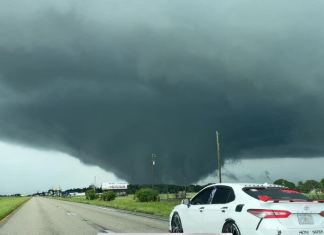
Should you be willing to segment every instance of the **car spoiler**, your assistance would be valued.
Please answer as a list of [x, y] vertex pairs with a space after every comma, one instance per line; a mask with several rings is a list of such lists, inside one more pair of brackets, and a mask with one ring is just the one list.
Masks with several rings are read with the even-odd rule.
[[319, 199], [317, 200], [311, 200], [295, 199], [275, 199], [270, 197], [266, 195], [259, 195], [258, 197], [259, 201], [268, 202], [272, 202], [276, 203], [281, 202], [311, 202], [320, 203], [324, 203], [324, 200]]
[[260, 201], [265, 202], [279, 203], [280, 202], [304, 202], [308, 203], [306, 202], [311, 203], [324, 203], [324, 200], [311, 200], [305, 201], [307, 200], [289, 199], [269, 199], [265, 200], [259, 199]]

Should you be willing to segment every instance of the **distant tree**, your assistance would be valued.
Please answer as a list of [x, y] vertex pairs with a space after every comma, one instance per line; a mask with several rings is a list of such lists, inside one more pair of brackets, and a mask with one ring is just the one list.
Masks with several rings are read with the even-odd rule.
[[139, 185], [131, 184], [129, 185], [128, 186], [126, 192], [128, 194], [135, 194], [136, 192], [140, 187]]
[[274, 180], [274, 184], [281, 185], [287, 187], [291, 189], [296, 189], [296, 185], [294, 183], [284, 179], [279, 179], [275, 181]]
[[98, 196], [95, 189], [88, 189], [85, 193], [87, 201], [88, 200], [94, 200], [98, 198]]
[[[186, 186], [182, 185], [163, 184], [157, 184], [152, 187], [160, 193], [176, 193], [180, 191], [184, 191], [186, 189], [187, 192], [197, 192], [206, 186], [200, 185], [190, 185]], [[142, 188], [149, 188], [152, 186], [150, 185], [141, 185], [129, 184], [127, 190], [126, 189], [127, 194], [135, 194], [136, 192], [137, 191]]]
[[116, 197], [116, 193], [112, 191], [107, 191], [109, 192], [105, 192], [101, 194], [101, 199], [104, 201], [111, 201], [115, 199]]
[[299, 182], [298, 187], [298, 188], [301, 192], [308, 193], [312, 191], [313, 190], [320, 190], [321, 186], [321, 185], [318, 181], [312, 180], [307, 180], [304, 182]]
[[143, 189], [139, 189], [135, 194], [135, 197], [139, 200], [137, 201], [144, 202], [159, 201], [159, 195], [158, 191], [155, 190], [150, 188], [141, 188]]
[[321, 187], [321, 191], [324, 192], [324, 178], [322, 179], [321, 179], [320, 183]]

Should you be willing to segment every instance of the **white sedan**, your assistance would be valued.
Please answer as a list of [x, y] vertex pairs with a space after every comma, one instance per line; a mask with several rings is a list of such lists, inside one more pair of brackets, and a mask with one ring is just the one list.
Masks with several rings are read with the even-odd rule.
[[270, 184], [250, 184], [234, 183], [232, 184], [217, 184], [209, 185], [198, 193], [190, 200], [185, 199], [182, 203], [174, 208], [170, 215], [169, 226], [170, 232], [177, 233], [231, 233], [234, 235], [270, 235], [324, 235], [324, 201], [319, 200], [315, 201], [311, 201], [304, 195], [296, 191], [281, 186]]

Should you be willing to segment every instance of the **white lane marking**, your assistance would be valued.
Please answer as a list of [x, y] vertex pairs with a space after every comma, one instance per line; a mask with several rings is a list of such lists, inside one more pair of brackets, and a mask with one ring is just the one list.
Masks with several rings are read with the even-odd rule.
[[115, 233], [111, 231], [106, 229], [106, 230], [103, 231], [97, 234], [98, 235], [103, 235], [109, 233]]

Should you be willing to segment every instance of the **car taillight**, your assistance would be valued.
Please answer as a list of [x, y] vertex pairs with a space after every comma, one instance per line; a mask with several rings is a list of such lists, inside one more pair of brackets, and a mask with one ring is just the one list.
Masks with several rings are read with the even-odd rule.
[[324, 212], [323, 210], [320, 214], [323, 218], [324, 216]]
[[291, 212], [283, 210], [278, 210], [260, 209], [248, 209], [247, 211], [255, 216], [259, 218], [267, 219], [272, 218], [288, 218], [291, 214]]

